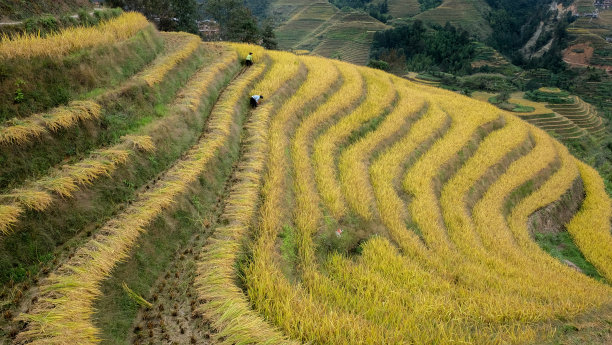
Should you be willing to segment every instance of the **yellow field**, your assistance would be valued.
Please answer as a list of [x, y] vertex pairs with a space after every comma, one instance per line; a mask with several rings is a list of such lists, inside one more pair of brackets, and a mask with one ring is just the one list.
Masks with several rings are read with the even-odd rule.
[[[57, 257], [47, 273], [23, 291], [27, 298], [16, 304], [14, 321], [19, 327], [11, 340], [18, 344], [92, 344], [113, 342], [102, 337], [112, 333], [97, 319], [105, 306], [98, 303], [112, 287], [105, 285], [129, 264], [153, 265], [156, 255], [148, 259], [139, 253], [155, 235], [170, 243], [176, 233], [155, 232], [158, 223], [176, 216], [185, 202], [198, 216], [182, 216], [171, 223], [181, 231], [195, 225], [194, 236], [204, 237], [203, 245], [193, 247], [192, 273], [173, 285], [168, 279], [179, 272], [156, 273], [137, 294], [129, 280], [120, 287], [138, 306], [115, 296], [143, 317], [118, 321], [115, 326], [135, 332], [129, 341], [142, 344], [158, 328], [164, 336], [150, 343], [292, 344], [539, 344], [566, 333], [562, 324], [612, 306], [612, 265], [611, 202], [598, 172], [571, 156], [566, 147], [537, 127], [508, 112], [458, 94], [340, 61], [276, 51], [252, 45], [221, 43], [226, 53], [218, 53], [217, 62], [196, 71], [168, 107], [180, 117], [195, 113], [207, 118], [200, 137], [163, 171], [106, 219], [87, 228], [97, 230], [78, 239], [71, 254]], [[58, 166], [44, 177], [0, 194], [0, 234], [12, 236], [12, 228], [33, 217], [44, 217], [54, 202], [61, 203], [123, 166], [131, 166], [137, 158], [165, 148], [152, 137], [133, 133], [121, 137], [117, 145], [98, 149], [87, 159]], [[552, 203], [569, 215], [567, 225], [559, 224], [599, 275], [593, 278], [545, 252], [533, 238], [543, 231], [531, 219]], [[218, 49], [185, 36], [185, 46], [137, 76], [149, 87], [162, 82], [178, 62], [202, 49]], [[4, 128], [0, 133], [5, 145], [25, 145], [53, 127], [31, 120], [39, 132], [17, 135]], [[207, 94], [217, 77], [227, 71], [234, 71], [217, 99]], [[216, 178], [226, 187], [216, 194], [190, 194]], [[574, 208], [563, 204], [578, 180], [585, 187]], [[235, 163], [227, 166], [226, 180], [216, 175], [215, 161], [234, 155]], [[236, 68], [250, 50], [259, 58], [253, 67]], [[180, 324], [155, 320], [165, 312], [181, 316]], [[248, 95], [265, 95], [258, 107], [248, 108]], [[187, 260], [188, 250], [177, 244], [177, 261]], [[184, 295], [174, 293], [182, 283], [194, 288]], [[171, 312], [158, 303], [166, 297], [171, 301]], [[173, 131], [167, 123], [158, 123], [160, 132]], [[153, 266], [135, 274], [145, 276], [153, 273]], [[124, 184], [123, 174], [107, 183]], [[212, 108], [205, 114], [200, 112], [209, 101]], [[551, 113], [538, 106], [535, 115]], [[537, 105], [518, 98], [516, 104]], [[98, 118], [101, 110], [89, 104]], [[216, 199], [215, 207], [204, 203]], [[478, 94], [484, 101], [491, 95]]]

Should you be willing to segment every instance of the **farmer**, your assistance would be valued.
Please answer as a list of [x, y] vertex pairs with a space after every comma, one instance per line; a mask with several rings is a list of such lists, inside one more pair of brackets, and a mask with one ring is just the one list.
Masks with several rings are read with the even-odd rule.
[[253, 63], [253, 59], [252, 61], [253, 57], [252, 52], [249, 52], [249, 53], [246, 58], [245, 61], [246, 66], [251, 66]]
[[252, 95], [250, 99], [250, 104], [252, 108], [256, 108], [259, 104], [262, 99], [264, 98], [263, 95]]

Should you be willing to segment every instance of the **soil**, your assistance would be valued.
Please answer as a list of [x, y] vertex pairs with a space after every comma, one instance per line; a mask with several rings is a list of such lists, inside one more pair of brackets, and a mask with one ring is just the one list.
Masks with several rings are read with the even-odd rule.
[[[570, 46], [563, 51], [563, 60], [567, 63], [571, 65], [584, 66], [588, 65], [592, 56], [593, 56], [594, 48], [587, 43], [581, 43]], [[584, 51], [581, 53], [575, 51], [577, 51]]]
[[[594, 48], [587, 43], [579, 43], [581, 44], [576, 44], [569, 47], [563, 51], [563, 61], [567, 63], [572, 67], [593, 67], [602, 69], [608, 72], [608, 73], [612, 73], [612, 66], [606, 66], [589, 64], [594, 52]], [[582, 53], [575, 52], [575, 50], [579, 51], [582, 50]]]

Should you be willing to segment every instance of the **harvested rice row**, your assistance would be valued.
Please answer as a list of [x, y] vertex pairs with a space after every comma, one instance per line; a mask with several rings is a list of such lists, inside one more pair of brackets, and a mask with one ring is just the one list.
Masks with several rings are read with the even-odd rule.
[[341, 186], [346, 200], [351, 209], [362, 218], [369, 220], [374, 219], [375, 199], [372, 191], [368, 172], [369, 168], [369, 158], [377, 147], [398, 134], [412, 118], [417, 117], [425, 104], [425, 100], [414, 89], [410, 89], [400, 80], [395, 83], [398, 94], [398, 101], [393, 110], [377, 128], [346, 149], [340, 156], [338, 166]]
[[94, 27], [73, 27], [64, 29], [57, 33], [49, 36], [43, 37], [39, 34], [26, 34], [16, 37], [2, 36], [0, 42], [0, 59], [21, 58], [26, 59], [37, 56], [60, 57], [79, 49], [93, 47], [112, 43], [129, 38], [148, 26], [151, 25], [142, 14], [134, 12], [127, 12], [116, 18], [110, 20]]
[[[238, 182], [232, 187], [222, 217], [230, 224], [216, 228], [202, 251], [202, 257], [198, 265], [196, 281], [197, 290], [200, 298], [206, 300], [198, 309], [211, 320], [216, 331], [215, 337], [220, 343], [231, 344], [257, 343], [262, 344], [279, 344], [290, 343], [281, 333], [274, 329], [250, 308], [250, 304], [236, 283], [235, 263], [243, 252], [243, 242], [251, 227], [256, 213], [268, 149], [268, 129], [271, 116], [276, 103], [267, 103], [255, 111], [246, 127], [248, 138], [244, 162], [240, 164], [236, 178]], [[266, 90], [266, 94], [273, 94], [282, 84], [278, 82], [278, 76], [284, 76], [286, 82], [297, 77], [300, 65], [295, 63], [298, 58], [288, 58], [287, 54], [270, 52], [273, 62], [272, 67], [263, 80], [255, 86], [252, 90]]]
[[[91, 100], [73, 101], [67, 106], [60, 106], [46, 113], [33, 115], [23, 119], [14, 118], [6, 121], [0, 129], [0, 145], [22, 145], [31, 143], [46, 134], [52, 134], [75, 126], [81, 121], [100, 119], [103, 110], [98, 102]], [[162, 81], [167, 73], [181, 61], [190, 56], [199, 45], [199, 37], [182, 33], [166, 33], [164, 34], [182, 42], [184, 46], [176, 52], [149, 67], [135, 78], [140, 78], [146, 81], [150, 87]], [[226, 55], [223, 59], [228, 63], [230, 59], [235, 58]], [[155, 82], [151, 83], [151, 76], [155, 77]], [[117, 90], [107, 92], [112, 93]]]
[[143, 73], [140, 77], [150, 86], [153, 86], [161, 82], [165, 77], [168, 72], [181, 62], [191, 56], [201, 44], [201, 40], [199, 36], [194, 35], [182, 32], [173, 32], [165, 34], [168, 36], [175, 36], [174, 39], [187, 40], [183, 48], [165, 58], [157, 64]]
[[581, 177], [585, 187], [586, 196], [580, 210], [575, 216], [567, 225], [567, 229], [585, 257], [589, 260], [608, 281], [612, 283], [612, 235], [610, 231], [610, 224], [612, 205], [610, 199], [605, 190], [604, 183], [596, 170], [582, 162], [576, 160]]
[[[10, 192], [0, 196], [0, 200], [7, 200], [12, 201], [12, 205], [1, 205], [7, 217], [0, 218], [0, 233], [8, 234], [18, 221], [19, 215], [23, 213], [25, 209], [32, 209], [38, 211], [44, 211], [53, 203], [53, 194], [63, 198], [69, 198], [78, 190], [93, 183], [97, 179], [102, 176], [110, 176], [117, 167], [127, 162], [130, 155], [134, 155], [139, 152], [150, 153], [156, 148], [151, 137], [140, 135], [127, 135], [122, 138], [122, 142], [109, 148], [99, 150], [92, 153], [89, 158], [80, 161], [76, 163], [56, 168], [40, 180], [30, 182]], [[200, 69], [179, 94], [173, 106], [180, 113], [197, 111], [201, 104], [204, 95], [211, 87], [217, 76], [222, 74], [235, 63], [236, 55], [231, 53], [226, 55], [211, 67]]]
[[92, 184], [95, 180], [102, 176], [109, 176], [121, 165], [126, 164], [130, 156], [141, 153], [150, 153], [156, 149], [150, 136], [125, 136], [120, 143], [111, 148], [94, 151], [89, 157], [74, 164], [69, 164], [56, 168], [45, 177], [39, 180], [27, 183], [21, 187], [0, 195], [0, 200], [8, 204], [0, 206], [5, 212], [7, 217], [0, 218], [0, 233], [7, 235], [12, 231], [13, 226], [17, 224], [20, 215], [27, 209], [38, 211], [45, 211], [54, 202], [54, 195], [63, 198], [70, 198], [78, 190]]
[[342, 189], [337, 177], [336, 160], [336, 154], [341, 144], [347, 139], [352, 132], [356, 131], [359, 127], [375, 117], [383, 115], [386, 109], [390, 107], [396, 96], [396, 92], [388, 76], [365, 68], [363, 72], [367, 84], [366, 98], [355, 111], [341, 119], [327, 130], [315, 140], [313, 157], [315, 164], [315, 172], [318, 188], [325, 205], [336, 219], [342, 218], [347, 212], [345, 201], [342, 195]]
[[33, 115], [24, 119], [19, 119], [15, 118], [7, 121], [0, 130], [0, 145], [23, 145], [31, 142], [47, 133], [52, 133], [75, 126], [80, 121], [99, 119], [101, 115], [101, 106], [97, 103], [93, 101], [73, 101], [67, 106], [61, 106], [54, 109], [47, 113]]
[[177, 196], [185, 192], [189, 186], [206, 169], [206, 164], [228, 140], [234, 118], [237, 113], [236, 105], [241, 102], [248, 87], [265, 69], [265, 65], [261, 64], [251, 69], [229, 87], [213, 110], [206, 132], [185, 158], [169, 169], [156, 188], [143, 193], [123, 212], [104, 226], [91, 240], [78, 250], [76, 254], [40, 284], [40, 295], [31, 312], [19, 315], [19, 319], [27, 321], [27, 328], [17, 335], [18, 343], [45, 344], [72, 343], [81, 344], [96, 344], [99, 340], [97, 336], [98, 332], [91, 319], [93, 312], [93, 301], [100, 293], [99, 284], [120, 260], [126, 257], [139, 236], [153, 220], [172, 204]]

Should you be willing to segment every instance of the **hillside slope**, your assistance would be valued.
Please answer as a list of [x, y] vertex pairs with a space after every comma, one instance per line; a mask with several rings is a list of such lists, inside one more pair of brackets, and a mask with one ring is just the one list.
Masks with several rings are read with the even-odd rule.
[[442, 25], [448, 22], [457, 27], [461, 27], [473, 35], [481, 40], [485, 40], [492, 32], [491, 28], [485, 18], [486, 13], [491, 9], [484, 0], [444, 0], [442, 4], [435, 8], [416, 15], [413, 19], [419, 19], [425, 22], [433, 22]]
[[[69, 68], [72, 58], [109, 50], [148, 35], [159, 44], [146, 49], [152, 56], [104, 87], [74, 91], [80, 103], [45, 105], [45, 111], [3, 123], [0, 149], [14, 155], [2, 160], [6, 185], [0, 187], [0, 342], [19, 344], [254, 344], [400, 344], [476, 344], [570, 342], [577, 338], [592, 344], [609, 344], [612, 321], [612, 203], [597, 172], [568, 153], [567, 148], [542, 130], [492, 105], [365, 67], [331, 59], [266, 50], [254, 45], [202, 42], [197, 36], [181, 33], [159, 33], [141, 24], [142, 15], [124, 14], [134, 31], [130, 34], [63, 50], [48, 58]], [[564, 248], [542, 249], [535, 239], [553, 233], [568, 237]], [[254, 52], [255, 64], [248, 68], [240, 64], [248, 52]], [[56, 35], [36, 42], [33, 48], [50, 47]], [[249, 107], [249, 95], [264, 95], [258, 107]], [[86, 37], [95, 37], [101, 27], [84, 28]], [[572, 250], [571, 261], [553, 251]], [[12, 58], [28, 61], [32, 57], [22, 52]], [[75, 39], [62, 32], [62, 40]]]
[[345, 12], [341, 11], [326, 1], [288, 1], [280, 0], [274, 2], [272, 6], [272, 13], [281, 17], [289, 17], [275, 31], [279, 44], [279, 48], [287, 50], [304, 50], [311, 54], [325, 57], [334, 58], [353, 63], [364, 65], [368, 62], [369, 58], [370, 47], [374, 32], [388, 28], [384, 24], [366, 14], [355, 11]]
[[0, 2], [0, 19], [6, 18], [16, 20], [43, 14], [51, 14], [60, 15], [68, 13], [71, 14], [76, 13], [77, 10], [82, 9], [88, 9], [92, 7], [91, 1], [87, 0], [39, 0], [33, 1], [11, 0], [4, 0]]

